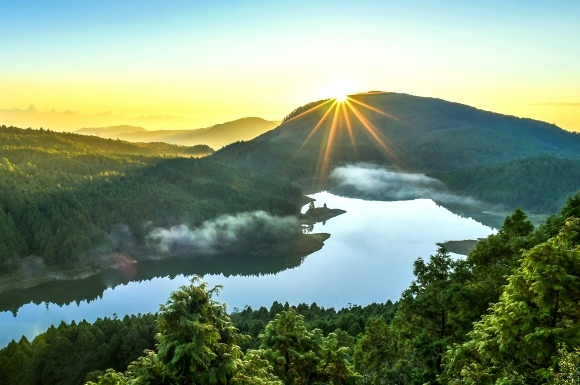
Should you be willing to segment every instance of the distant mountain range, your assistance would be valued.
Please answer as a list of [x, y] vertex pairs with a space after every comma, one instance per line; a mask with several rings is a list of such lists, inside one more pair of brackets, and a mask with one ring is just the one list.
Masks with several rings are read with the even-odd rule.
[[[497, 204], [509, 211], [518, 206], [539, 214], [552, 213], [562, 206], [566, 197], [580, 190], [580, 135], [541, 121], [499, 114], [444, 100], [396, 93], [374, 92], [353, 95], [343, 104], [330, 99], [309, 103], [291, 112], [280, 124], [259, 118], [245, 118], [197, 130], [149, 131], [141, 127], [121, 126], [79, 129], [77, 133], [136, 142], [162, 142], [189, 146], [203, 144], [216, 148], [226, 146], [212, 155], [212, 159], [238, 165], [256, 171], [296, 181], [306, 188], [336, 190], [337, 184], [332, 175], [334, 168], [348, 164], [369, 163], [400, 173], [424, 174], [443, 183], [445, 189], [454, 194], [471, 197], [483, 202]], [[212, 153], [211, 149], [205, 148], [205, 153]]]
[[201, 144], [207, 145], [215, 149], [218, 149], [230, 143], [242, 140], [249, 140], [274, 128], [279, 124], [279, 122], [269, 121], [256, 117], [247, 117], [205, 128], [186, 130], [154, 130], [150, 131], [140, 127], [126, 125], [92, 128], [82, 128], [74, 132], [79, 134], [90, 135], [95, 135], [106, 138], [119, 139], [131, 142], [162, 142], [172, 144], [190, 146]]
[[555, 125], [535, 120], [499, 114], [444, 100], [396, 93], [373, 92], [364, 94], [351, 95], [348, 103], [338, 104], [331, 99], [314, 102], [297, 109], [284, 120], [279, 127], [248, 142], [231, 145], [213, 155], [217, 158], [224, 158], [275, 173], [285, 173], [295, 179], [316, 176], [324, 182], [334, 167], [348, 163], [364, 162], [378, 164], [401, 172], [426, 174], [442, 181], [456, 193], [466, 194], [489, 202], [505, 204], [508, 208], [520, 206], [539, 212], [550, 212], [560, 207], [565, 197], [580, 189], [580, 135], [563, 130]]

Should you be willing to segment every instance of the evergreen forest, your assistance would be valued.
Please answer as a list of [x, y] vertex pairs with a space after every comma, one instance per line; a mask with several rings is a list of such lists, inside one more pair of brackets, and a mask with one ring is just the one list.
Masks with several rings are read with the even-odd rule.
[[[334, 133], [329, 100], [311, 103], [292, 111], [279, 127], [249, 141], [235, 142], [215, 152], [207, 146], [182, 146], [163, 143], [135, 143], [69, 133], [0, 126], [0, 290], [24, 279], [27, 271], [73, 272], [85, 269], [93, 273], [111, 266], [111, 256], [130, 251], [135, 258], [148, 255], [153, 249], [169, 256], [192, 251], [190, 245], [156, 243], [152, 235], [167, 227], [198, 228], [211, 221], [223, 227], [228, 217], [250, 213], [256, 217], [256, 231], [248, 231], [230, 248], [267, 258], [272, 250], [295, 252], [310, 241], [310, 252], [323, 243], [300, 231], [299, 210], [308, 201], [303, 192], [333, 187], [332, 168], [360, 162], [437, 179], [451, 193], [501, 207], [507, 214], [497, 232], [479, 241], [466, 258], [455, 258], [443, 247], [413, 263], [414, 279], [397, 301], [337, 309], [320, 307], [315, 303], [292, 306], [276, 302], [271, 307], [232, 309], [213, 299], [221, 287], [210, 287], [198, 277], [172, 294], [156, 313], [56, 324], [29, 341], [25, 336], [0, 350], [0, 385], [9, 384], [240, 384], [579, 384], [580, 378], [580, 137], [546, 123], [491, 113], [437, 99], [390, 93], [368, 93], [350, 98], [367, 117], [349, 122], [353, 135]], [[300, 258], [272, 264], [272, 272], [300, 262]], [[272, 231], [271, 218], [276, 218], [278, 232]], [[228, 246], [219, 238], [215, 250]], [[540, 214], [545, 220], [530, 220]]]
[[453, 259], [444, 247], [426, 259], [419, 258], [414, 264], [414, 280], [396, 303], [372, 304], [366, 307], [352, 306], [339, 310], [322, 308], [313, 303], [292, 306], [275, 303], [269, 308], [235, 310], [228, 315], [225, 305], [212, 299], [221, 287], [210, 288], [198, 278], [174, 292], [156, 315], [144, 315], [59, 325], [51, 328], [30, 341], [24, 337], [0, 350], [1, 384], [378, 384], [572, 384], [580, 380], [579, 322], [580, 306], [580, 193], [570, 197], [557, 215], [553, 215], [536, 228], [520, 208], [507, 217], [498, 232], [479, 242], [466, 259]]
[[[301, 188], [286, 179], [241, 169], [237, 165], [183, 155], [195, 153], [197, 148], [156, 143], [139, 144], [74, 134], [0, 126], [0, 274], [15, 273], [30, 254], [41, 257], [45, 265], [61, 269], [101, 263], [99, 257], [131, 247], [134, 251], [145, 245], [146, 236], [153, 228], [186, 224], [194, 226], [221, 215], [260, 210], [279, 216], [297, 214], [303, 198]], [[122, 233], [122, 237], [115, 237], [114, 231]]]

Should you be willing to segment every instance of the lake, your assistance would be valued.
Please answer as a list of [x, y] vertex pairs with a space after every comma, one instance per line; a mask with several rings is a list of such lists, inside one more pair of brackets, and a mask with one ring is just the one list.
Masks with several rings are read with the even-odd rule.
[[396, 301], [413, 280], [413, 262], [420, 257], [427, 259], [436, 252], [438, 242], [483, 238], [495, 230], [470, 218], [461, 217], [427, 199], [387, 202], [352, 199], [321, 192], [310, 196], [316, 199], [316, 205], [344, 209], [346, 213], [314, 226], [313, 233], [325, 232], [332, 234], [322, 249], [304, 258], [260, 258], [246, 259], [238, 257], [151, 261], [138, 262], [130, 282], [123, 271], [112, 270], [78, 281], [54, 282], [0, 295], [0, 348], [25, 334], [30, 339], [54, 324], [81, 320], [94, 321], [99, 317], [154, 312], [166, 301], [170, 293], [188, 282], [191, 275], [198, 274], [211, 285], [224, 285], [217, 300], [228, 303], [229, 310], [241, 309], [248, 305], [255, 309], [261, 306], [270, 307], [274, 301], [293, 305], [316, 302], [319, 306], [341, 308], [354, 304], [363, 306], [375, 302]]

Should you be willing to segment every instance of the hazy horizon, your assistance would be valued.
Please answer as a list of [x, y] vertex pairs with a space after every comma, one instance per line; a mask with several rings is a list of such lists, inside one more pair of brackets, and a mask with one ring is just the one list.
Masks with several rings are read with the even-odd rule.
[[575, 18], [580, 12], [580, 2], [490, 2], [475, 4], [448, 0], [436, 3], [424, 1], [398, 3], [371, 1], [354, 2], [338, 1], [307, 2], [302, 0], [290, 3], [253, 2], [197, 2], [173, 1], [168, 4], [149, 1], [105, 2], [4, 2], [0, 22], [0, 36], [5, 36], [0, 53], [0, 124], [71, 131], [86, 127], [133, 125], [151, 130], [200, 128], [251, 116], [276, 122], [301, 105], [340, 94], [378, 90], [439, 98], [494, 112], [542, 120], [572, 131], [580, 131], [580, 79], [578, 75], [580, 27]]

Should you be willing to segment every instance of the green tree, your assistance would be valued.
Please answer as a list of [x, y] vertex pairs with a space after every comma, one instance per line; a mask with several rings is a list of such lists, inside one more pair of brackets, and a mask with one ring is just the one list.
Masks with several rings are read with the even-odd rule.
[[558, 346], [563, 343], [569, 346], [580, 346], [580, 247], [571, 242], [578, 234], [578, 219], [569, 219], [558, 235], [524, 253], [520, 267], [514, 271], [498, 303], [493, 306], [490, 314], [484, 316], [482, 320], [474, 325], [474, 330], [469, 333], [469, 340], [446, 353], [446, 373], [442, 378], [458, 381], [465, 384], [489, 384], [493, 383], [512, 384], [520, 382], [528, 384], [540, 384], [546, 381], [558, 360]]
[[571, 351], [567, 351], [563, 345], [559, 350], [558, 367], [558, 371], [551, 369], [551, 377], [549, 383], [553, 385], [571, 385], [580, 383], [580, 346]]
[[402, 296], [397, 313], [391, 324], [401, 341], [400, 356], [407, 366], [407, 373], [414, 384], [437, 383], [436, 377], [442, 370], [442, 355], [452, 343], [459, 340], [464, 332], [465, 322], [459, 309], [467, 307], [463, 302], [470, 299], [463, 299], [465, 277], [469, 275], [464, 261], [454, 261], [444, 247], [440, 247], [427, 263], [420, 258], [414, 263], [414, 273], [416, 278]]
[[263, 334], [260, 335], [261, 343], [260, 349], [273, 367], [275, 375], [281, 379], [285, 384], [308, 384], [317, 379], [319, 374], [317, 370], [320, 358], [319, 354], [323, 337], [319, 328], [312, 331], [308, 330], [304, 321], [304, 317], [297, 313], [294, 309], [291, 308], [277, 315], [273, 321], [269, 322]]
[[[580, 218], [580, 192], [568, 197], [565, 204], [561, 209], [558, 215], [551, 215], [540, 228], [550, 237], [556, 236], [568, 218], [573, 217]], [[577, 244], [580, 240], [580, 237], [576, 237], [574, 240]]]
[[405, 384], [409, 379], [406, 373], [407, 368], [402, 367], [402, 360], [400, 360], [400, 356], [397, 336], [390, 326], [384, 320], [379, 318], [371, 319], [369, 324], [362, 335], [356, 343], [354, 357], [356, 370], [362, 375], [362, 383], [366, 385], [393, 384]]
[[309, 330], [302, 315], [298, 314], [295, 309], [290, 308], [276, 316], [266, 327], [264, 333], [260, 335], [261, 343], [260, 348], [263, 352], [263, 356], [271, 363], [275, 375], [288, 385], [329, 383], [336, 384], [347, 384], [354, 383], [359, 376], [354, 370], [352, 364], [348, 361], [349, 349], [338, 344], [337, 336], [332, 333], [325, 338], [320, 329]]
[[3, 349], [3, 353], [0, 357], [0, 373], [3, 373], [0, 377], [0, 384], [18, 384], [23, 383], [29, 363], [30, 357], [25, 353], [26, 349], [25, 347], [29, 344], [27, 339], [24, 336], [21, 341], [18, 343], [13, 340]]
[[518, 265], [522, 255], [522, 251], [540, 242], [531, 236], [534, 228], [524, 211], [518, 208], [510, 215], [506, 217], [502, 226], [497, 234], [493, 234], [476, 244], [476, 248], [469, 254], [467, 260], [473, 267], [473, 279], [469, 289], [474, 291], [474, 297], [477, 301], [477, 319], [486, 312], [490, 305], [498, 301], [504, 286], [507, 282], [507, 278]]
[[105, 373], [99, 377], [98, 382], [88, 381], [85, 385], [123, 385], [128, 384], [128, 378], [123, 374], [116, 371], [112, 369], [107, 369]]
[[205, 282], [198, 283], [201, 279], [194, 277], [190, 286], [184, 286], [179, 290], [172, 293], [167, 303], [161, 307], [158, 319], [158, 343], [157, 347], [159, 360], [163, 365], [163, 373], [179, 384], [227, 384], [235, 374], [241, 363], [242, 353], [238, 344], [243, 338], [234, 326], [226, 313], [225, 305], [217, 302], [212, 299], [213, 294], [219, 293], [220, 286], [208, 290]]
[[144, 355], [130, 364], [124, 374], [109, 370], [99, 378], [97, 384], [104, 385], [129, 383], [133, 385], [150, 384], [180, 384], [243, 385], [248, 384], [281, 385], [280, 381], [272, 374], [272, 368], [269, 363], [259, 352], [251, 351], [244, 357], [238, 343], [247, 338], [238, 332], [227, 315], [224, 304], [214, 301], [211, 297], [221, 288], [218, 286], [208, 290], [206, 282], [200, 282], [199, 277], [194, 277], [189, 286], [184, 286], [172, 293], [166, 304], [162, 305], [157, 318], [158, 328], [156, 351], [146, 350]]
[[259, 350], [249, 350], [245, 355], [241, 366], [232, 380], [232, 385], [283, 385], [283, 383], [278, 377], [273, 374], [273, 368], [268, 361], [263, 355], [263, 351]]

